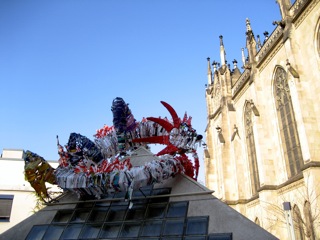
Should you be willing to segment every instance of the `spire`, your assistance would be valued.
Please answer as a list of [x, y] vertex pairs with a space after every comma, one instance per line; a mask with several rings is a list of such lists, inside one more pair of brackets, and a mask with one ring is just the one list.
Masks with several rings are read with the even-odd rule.
[[258, 40], [257, 44], [259, 51], [262, 47], [260, 37], [260, 35], [257, 35], [257, 40]]
[[212, 84], [212, 72], [210, 64], [210, 59], [208, 56], [207, 60], [208, 64], [208, 83], [209, 85]]
[[250, 26], [250, 21], [247, 17], [246, 20], [246, 27], [247, 31], [245, 32], [249, 33], [247, 32], [252, 32], [251, 25]]
[[223, 43], [223, 36], [221, 35], [219, 36], [220, 40], [220, 50], [221, 66], [222, 66], [226, 64], [226, 55]]
[[285, 19], [289, 14], [289, 10], [291, 6], [292, 5], [290, 0], [278, 0], [276, 1], [279, 5], [282, 18], [283, 19]]
[[237, 62], [235, 58], [232, 62], [233, 64], [233, 69], [236, 69], [237, 67]]
[[232, 78], [233, 79], [238, 79], [241, 75], [241, 73], [237, 65], [237, 63], [238, 63], [236, 59], [235, 59], [231, 62], [233, 63]]
[[247, 37], [252, 37], [253, 36], [253, 32], [251, 26], [250, 21], [247, 17], [246, 20], [246, 33]]
[[247, 17], [246, 20], [246, 46], [248, 51], [249, 63], [250, 64], [251, 64], [253, 60], [254, 62], [255, 56], [257, 53], [257, 45], [251, 26], [250, 21]]
[[215, 61], [214, 60], [212, 64], [214, 72], [217, 70], [217, 64], [219, 64]]

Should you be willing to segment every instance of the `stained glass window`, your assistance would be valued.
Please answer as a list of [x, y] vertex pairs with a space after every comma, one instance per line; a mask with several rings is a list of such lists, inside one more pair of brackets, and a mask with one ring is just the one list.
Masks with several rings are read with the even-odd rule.
[[253, 130], [252, 111], [251, 103], [248, 102], [245, 107], [245, 125], [246, 141], [248, 157], [250, 170], [250, 174], [252, 193], [253, 195], [257, 193], [258, 189], [260, 186], [257, 158], [256, 151], [254, 134]]
[[318, 49], [318, 53], [320, 56], [320, 25], [318, 25], [318, 29], [317, 32], [318, 30], [317, 37], [317, 41], [316, 39]]
[[255, 221], [256, 224], [260, 226], [260, 222], [259, 218], [256, 218]]
[[315, 239], [315, 235], [314, 230], [312, 212], [310, 204], [310, 202], [306, 201], [304, 205], [304, 211], [306, 230], [306, 236], [310, 238], [311, 239]]
[[286, 166], [289, 178], [294, 176], [301, 171], [301, 168], [303, 164], [302, 156], [298, 134], [297, 129], [291, 97], [290, 90], [287, 79], [287, 74], [283, 68], [277, 68], [276, 73], [275, 71], [274, 90], [279, 126], [281, 139]]
[[298, 239], [303, 240], [305, 239], [305, 236], [303, 226], [303, 219], [302, 219], [300, 211], [297, 205], [295, 205], [293, 209], [293, 216], [295, 237]]

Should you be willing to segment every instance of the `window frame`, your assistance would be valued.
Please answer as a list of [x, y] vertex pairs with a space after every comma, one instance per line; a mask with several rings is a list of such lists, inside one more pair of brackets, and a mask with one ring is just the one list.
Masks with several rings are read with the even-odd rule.
[[[13, 205], [14, 195], [8, 194], [0, 194], [0, 218], [0, 222], [10, 222], [10, 220], [12, 213], [12, 209]], [[2, 213], [3, 215], [2, 217], [1, 215]]]
[[296, 205], [294, 205], [293, 210], [293, 222], [295, 237], [298, 239], [304, 240], [305, 238], [305, 234], [304, 229], [302, 216], [299, 207]]
[[[59, 238], [68, 237], [74, 239], [96, 239], [100, 238], [121, 239], [144, 238], [149, 239], [162, 238], [205, 239], [208, 237], [209, 221], [209, 216], [188, 216], [189, 201], [171, 201], [166, 197], [158, 197], [164, 201], [162, 202], [157, 201], [155, 203], [152, 198], [146, 198], [147, 202], [136, 203], [131, 207], [124, 199], [120, 202], [117, 200], [107, 204], [103, 204], [106, 208], [102, 207], [102, 202], [97, 200], [92, 204], [88, 204], [81, 202], [74, 207], [76, 208], [58, 209], [50, 224], [34, 225], [28, 234], [26, 240], [36, 239], [43, 239], [56, 232]], [[109, 221], [107, 217], [103, 217], [99, 221], [95, 221], [95, 218], [90, 218], [91, 214], [98, 210], [107, 211], [106, 216], [112, 211], [113, 205], [121, 210], [126, 209], [124, 218]], [[147, 196], [155, 196], [162, 195], [166, 196], [171, 193], [171, 188], [155, 188]], [[127, 218], [127, 216], [134, 207], [139, 210], [144, 209], [143, 217], [136, 219]], [[160, 214], [152, 214], [151, 218], [147, 213], [154, 210], [164, 212]], [[79, 216], [82, 217], [79, 221], [75, 221]], [[175, 227], [171, 229], [173, 223]], [[90, 214], [81, 214], [90, 212]]]
[[259, 173], [258, 162], [256, 149], [255, 142], [253, 124], [253, 116], [252, 112], [251, 103], [247, 102], [245, 105], [244, 111], [244, 115], [245, 133], [247, 150], [247, 154], [249, 165], [250, 178], [251, 182], [251, 187], [252, 195], [254, 195], [258, 193], [258, 189], [260, 188], [260, 184]]
[[298, 131], [294, 108], [291, 97], [290, 87], [289, 86], [287, 73], [283, 67], [277, 66], [274, 72], [273, 83], [274, 98], [280, 136], [280, 140], [282, 144], [282, 152], [285, 162], [288, 178], [291, 178], [295, 176], [300, 173], [302, 168], [304, 164], [302, 154], [301, 146]]

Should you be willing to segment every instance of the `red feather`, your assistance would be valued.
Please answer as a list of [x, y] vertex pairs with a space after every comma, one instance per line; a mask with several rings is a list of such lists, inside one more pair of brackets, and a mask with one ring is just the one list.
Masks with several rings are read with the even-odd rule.
[[174, 127], [172, 124], [164, 119], [151, 117], [148, 117], [147, 119], [154, 122], [159, 124], [160, 125], [169, 133]]
[[137, 138], [132, 140], [133, 142], [137, 142], [154, 143], [165, 144], [169, 144], [169, 137], [168, 135], [165, 135], [161, 136], [154, 136], [143, 138]]
[[174, 155], [179, 149], [173, 145], [168, 145], [168, 146], [159, 152], [158, 151], [157, 156], [159, 156], [167, 154]]
[[171, 115], [173, 120], [174, 126], [174, 127], [178, 128], [180, 125], [180, 119], [177, 114], [175, 110], [172, 107], [172, 106], [167, 103], [163, 101], [160, 102], [167, 108], [167, 109]]

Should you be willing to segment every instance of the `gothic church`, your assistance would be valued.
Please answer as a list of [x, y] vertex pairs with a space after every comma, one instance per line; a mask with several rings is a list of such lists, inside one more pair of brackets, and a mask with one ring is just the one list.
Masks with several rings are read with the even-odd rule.
[[262, 42], [253, 33], [249, 19], [246, 20], [246, 55], [244, 51], [242, 56], [243, 68], [238, 67], [235, 60], [233, 66], [227, 65], [223, 40], [220, 35], [220, 63], [208, 61], [208, 83], [206, 87], [207, 119], [206, 135], [207, 147], [205, 154], [206, 187], [215, 191], [215, 196], [276, 236], [281, 239], [320, 239], [320, 154], [320, 104], [319, 100], [320, 92], [320, 0], [277, 0], [283, 18], [275, 23], [275, 30]]

